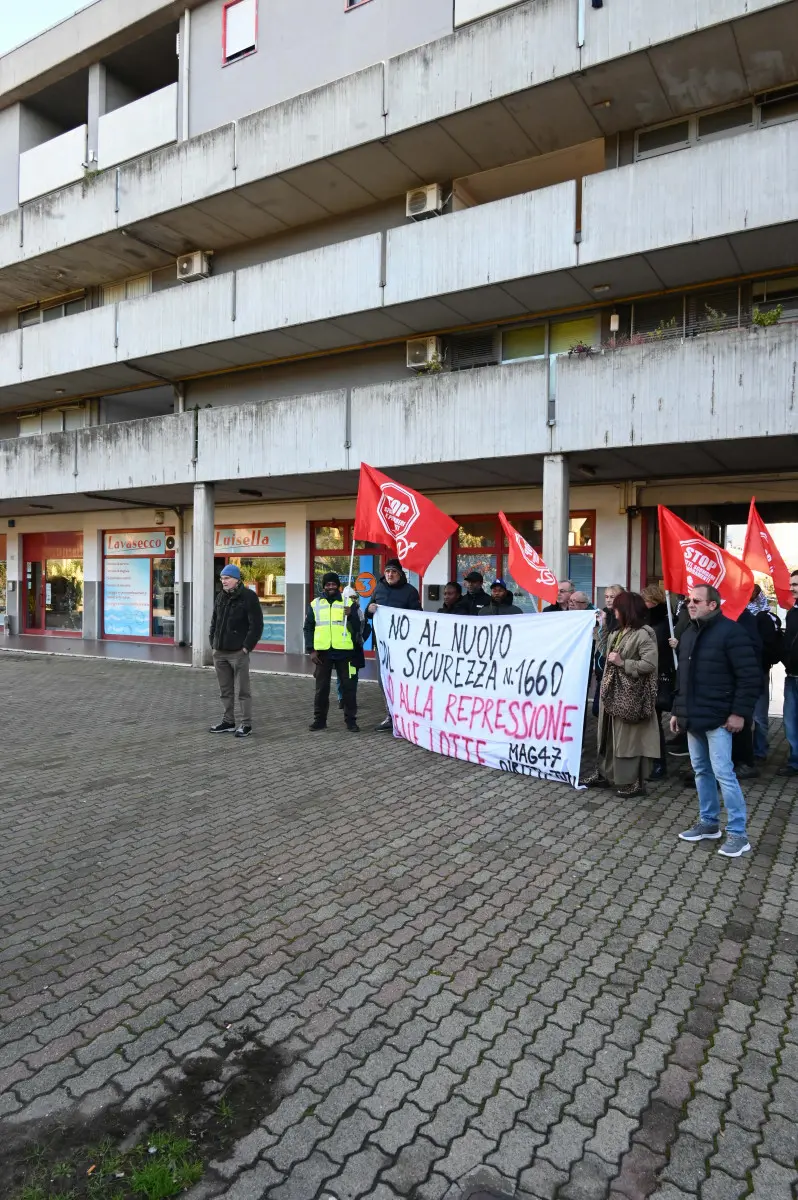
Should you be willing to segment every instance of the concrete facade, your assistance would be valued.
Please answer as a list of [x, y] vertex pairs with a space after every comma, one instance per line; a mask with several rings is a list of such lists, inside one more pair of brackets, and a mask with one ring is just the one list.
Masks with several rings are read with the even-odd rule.
[[[256, 45], [224, 63], [222, 0], [184, 5], [101, 0], [60, 27], [60, 58], [53, 30], [0, 60], [0, 167], [0, 281], [0, 433], [0, 516], [12, 588], [7, 609], [20, 625], [26, 588], [21, 538], [31, 532], [83, 531], [84, 638], [103, 637], [101, 533], [173, 513], [180, 525], [176, 628], [202, 665], [213, 580], [212, 528], [234, 521], [285, 527], [285, 648], [301, 651], [301, 619], [313, 578], [313, 523], [351, 522], [359, 465], [369, 462], [428, 494], [458, 519], [485, 522], [493, 539], [499, 509], [539, 522], [545, 558], [563, 576], [581, 545], [573, 514], [590, 514], [593, 597], [610, 582], [642, 585], [658, 571], [650, 524], [651, 498], [676, 480], [717, 479], [712, 503], [691, 518], [723, 527], [724, 485], [733, 506], [749, 475], [767, 477], [787, 512], [794, 470], [798, 249], [798, 0], [725, 0], [711, 9], [686, 3], [648, 14], [620, 0], [595, 9], [580, 0], [406, 4], [388, 0], [302, 10], [259, 0]], [[59, 186], [60, 148], [83, 138], [85, 164], [69, 186]], [[455, 546], [446, 546], [429, 567], [425, 587], [443, 584], [458, 567]], [[408, 218], [407, 194], [438, 184], [435, 211]], [[407, 342], [432, 338], [428, 368], [410, 370]], [[174, 259], [196, 251], [199, 277], [181, 284]], [[179, 30], [177, 62], [163, 31]], [[24, 202], [13, 194], [21, 155]], [[295, 36], [299, 18], [314, 38]]]

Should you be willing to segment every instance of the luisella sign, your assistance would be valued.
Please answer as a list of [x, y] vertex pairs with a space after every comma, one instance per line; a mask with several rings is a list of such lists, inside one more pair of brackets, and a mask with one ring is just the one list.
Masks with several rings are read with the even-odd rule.
[[284, 526], [257, 526], [248, 527], [216, 528], [215, 533], [215, 554], [220, 555], [260, 555], [285, 552], [286, 535]]

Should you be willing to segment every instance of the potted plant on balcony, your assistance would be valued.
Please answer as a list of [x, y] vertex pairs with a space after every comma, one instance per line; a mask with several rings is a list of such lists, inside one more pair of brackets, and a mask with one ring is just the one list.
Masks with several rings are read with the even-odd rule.
[[585, 358], [590, 357], [594, 352], [593, 346], [580, 341], [571, 345], [568, 351], [568, 357]]

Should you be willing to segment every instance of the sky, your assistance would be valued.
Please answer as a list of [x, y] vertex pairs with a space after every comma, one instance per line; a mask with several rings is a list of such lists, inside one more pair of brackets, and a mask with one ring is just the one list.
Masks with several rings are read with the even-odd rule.
[[85, 6], [87, 0], [29, 0], [29, 3], [2, 4], [3, 16], [0, 22], [0, 54], [5, 53]]

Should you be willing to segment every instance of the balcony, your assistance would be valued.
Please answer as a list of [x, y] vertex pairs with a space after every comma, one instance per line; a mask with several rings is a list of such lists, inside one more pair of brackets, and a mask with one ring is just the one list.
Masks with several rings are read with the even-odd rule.
[[[579, 265], [607, 264], [606, 277], [611, 295], [618, 294], [618, 285], [627, 291], [655, 290], [660, 286], [670, 287], [787, 266], [798, 260], [798, 123], [787, 123], [681, 150], [616, 170], [586, 177], [583, 184], [582, 239], [579, 249]], [[612, 263], [622, 260], [617, 281]]]
[[741, 273], [791, 267], [798, 256], [798, 123], [793, 122], [588, 177], [583, 182], [581, 244], [575, 241], [577, 185], [572, 181], [392, 230], [322, 247], [150, 296], [0, 336], [0, 407], [51, 398], [55, 388], [67, 396], [98, 394], [129, 387], [137, 377], [134, 368], [175, 380], [243, 365], [517, 316], [549, 308], [592, 305], [598, 293], [606, 301]]
[[652, 342], [581, 359], [559, 358], [555, 424], [549, 424], [549, 374], [544, 361], [444, 374], [383, 385], [299, 396], [260, 403], [201, 409], [196, 412], [0, 442], [0, 512], [12, 516], [41, 498], [65, 509], [84, 493], [109, 492], [119, 500], [145, 498], [154, 504], [190, 503], [194, 481], [215, 482], [220, 501], [240, 500], [239, 486], [254, 487], [268, 500], [354, 493], [360, 461], [372, 462], [425, 486], [486, 486], [539, 483], [544, 453], [568, 453], [574, 480], [611, 481], [761, 471], [795, 471], [795, 324], [762, 329], [736, 330], [690, 339]]
[[140, 156], [177, 140], [178, 84], [174, 83], [100, 117], [98, 124], [98, 153], [100, 170]]
[[44, 142], [21, 154], [19, 160], [19, 198], [20, 204], [48, 193], [56, 191], [83, 178], [87, 151], [87, 126], [84, 124], [61, 135]]
[[[721, 17], [710, 6], [660, 5], [653, 11], [626, 0], [586, 12], [585, 45], [579, 49], [576, 38], [577, 0], [551, 0], [546, 4], [520, 2], [457, 30], [454, 34], [238, 121], [198, 135], [187, 142], [157, 150], [90, 179], [59, 190], [26, 205], [24, 223], [18, 210], [0, 217], [0, 269], [54, 253], [73, 287], [118, 279], [120, 261], [135, 270], [164, 264], [170, 255], [201, 247], [221, 248], [396, 195], [422, 181], [463, 176], [637, 126], [671, 118], [696, 105], [706, 107], [791, 81], [792, 43], [798, 23], [798, 0], [725, 0]], [[165, 249], [158, 262], [135, 264], [124, 228]], [[35, 300], [35, 277], [16, 271], [14, 304]], [[614, 96], [611, 108], [601, 107], [606, 96]]]

